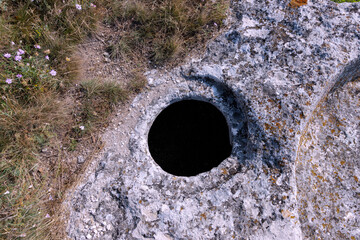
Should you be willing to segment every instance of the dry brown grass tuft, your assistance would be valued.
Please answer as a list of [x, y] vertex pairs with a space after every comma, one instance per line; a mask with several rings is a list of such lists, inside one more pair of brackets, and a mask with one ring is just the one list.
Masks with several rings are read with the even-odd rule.
[[226, 16], [226, 11], [228, 7], [228, 2], [223, 0], [219, 1], [198, 0], [194, 1], [186, 0], [164, 0], [160, 1], [138, 0], [130, 0], [126, 1], [109, 1], [107, 5], [111, 13], [106, 22], [123, 29], [122, 33], [109, 44], [107, 50], [113, 58], [123, 57], [127, 57], [131, 59], [133, 55], [142, 56], [151, 61], [152, 66], [161, 66], [184, 55], [192, 49], [196, 45], [203, 42], [211, 37], [213, 32], [218, 30]]
[[55, 135], [57, 131], [61, 131], [64, 125], [68, 123], [71, 119], [64, 108], [54, 95], [47, 93], [39, 96], [31, 105], [25, 105], [21, 104], [15, 99], [8, 97], [4, 101], [0, 110], [0, 139], [2, 139], [0, 146], [1, 157], [0, 164], [0, 178], [3, 183], [0, 187], [0, 191], [1, 195], [0, 200], [1, 204], [0, 215], [0, 234], [3, 238], [12, 239], [22, 236], [28, 239], [40, 239], [44, 236], [40, 229], [46, 227], [50, 220], [44, 216], [47, 214], [42, 210], [44, 202], [48, 201], [48, 183], [47, 179], [49, 172], [44, 164], [38, 161], [38, 155], [40, 150], [46, 146]]

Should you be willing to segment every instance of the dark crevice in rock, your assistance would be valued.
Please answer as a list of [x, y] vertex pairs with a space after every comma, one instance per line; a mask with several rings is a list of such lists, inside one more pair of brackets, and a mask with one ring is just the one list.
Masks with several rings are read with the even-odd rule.
[[332, 87], [329, 93], [333, 93], [334, 92], [338, 89], [343, 87], [346, 83], [354, 81], [359, 78], [360, 78], [360, 57], [359, 57], [346, 66], [342, 72], [337, 78], [336, 82], [335, 83]]
[[103, 161], [101, 161], [98, 165], [98, 167], [95, 172], [95, 178], [97, 178], [99, 173], [105, 169], [106, 163]]
[[[117, 205], [117, 210], [113, 209], [112, 213], [113, 212], [117, 212], [117, 216], [115, 226], [114, 226], [116, 230], [113, 234], [114, 239], [121, 239], [125, 233], [122, 231], [127, 228], [127, 231], [131, 231], [135, 229], [140, 221], [140, 219], [137, 215], [136, 210], [130, 206], [129, 201], [129, 200], [126, 194], [122, 192], [121, 188], [122, 184], [121, 183], [115, 184], [113, 182], [111, 189], [108, 191], [110, 195], [115, 201]], [[123, 227], [123, 221], [124, 223], [126, 219], [127, 221], [127, 227]]]

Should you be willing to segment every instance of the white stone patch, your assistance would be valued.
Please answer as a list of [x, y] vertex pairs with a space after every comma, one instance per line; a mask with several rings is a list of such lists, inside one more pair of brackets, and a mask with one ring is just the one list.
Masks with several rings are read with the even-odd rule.
[[252, 28], [258, 26], [259, 24], [258, 22], [252, 19], [251, 19], [247, 16], [243, 16], [242, 23], [242, 28]]
[[263, 27], [264, 28], [258, 29], [248, 29], [244, 32], [244, 36], [251, 37], [257, 38], [256, 37], [264, 39], [268, 36], [269, 32], [269, 30]]
[[141, 210], [141, 212], [146, 222], [147, 221], [151, 222], [157, 220], [157, 213], [155, 213], [152, 211], [154, 210], [149, 207], [143, 207]]
[[280, 22], [284, 19], [285, 15], [284, 11], [279, 9], [274, 10], [276, 11], [270, 12], [270, 16], [268, 17], [275, 19], [276, 22]]
[[222, 74], [223, 74], [221, 66], [217, 65], [204, 65], [206, 66], [202, 66], [202, 68], [198, 70], [197, 74], [203, 76], [215, 77], [216, 79], [221, 81], [223, 78], [222, 79]]
[[247, 198], [243, 200], [244, 202], [244, 206], [247, 213], [247, 214], [253, 218], [257, 216], [259, 212], [260, 211], [256, 208], [255, 207], [254, 202], [255, 202], [254, 200], [250, 198]]
[[173, 238], [168, 235], [168, 234], [160, 232], [157, 232], [154, 236], [155, 240], [172, 240]]

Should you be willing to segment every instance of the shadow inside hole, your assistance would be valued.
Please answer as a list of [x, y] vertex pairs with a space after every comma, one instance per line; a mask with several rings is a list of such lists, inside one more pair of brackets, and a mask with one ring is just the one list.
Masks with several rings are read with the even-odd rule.
[[227, 122], [223, 114], [213, 105], [207, 102], [195, 100], [184, 100], [174, 103], [163, 110], [155, 120], [149, 131], [148, 140], [149, 150], [152, 157], [163, 170], [174, 175], [181, 176], [194, 176], [200, 173], [208, 171], [217, 166], [225, 159], [230, 156], [232, 149]]

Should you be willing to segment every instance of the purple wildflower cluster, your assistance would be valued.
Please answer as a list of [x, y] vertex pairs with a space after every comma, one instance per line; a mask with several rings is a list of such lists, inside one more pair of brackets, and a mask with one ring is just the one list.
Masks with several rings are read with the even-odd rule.
[[19, 55], [16, 55], [14, 59], [16, 61], [21, 61], [22, 59], [23, 58]]
[[[13, 56], [12, 54], [7, 52], [8, 53], [3, 54], [3, 57], [7, 59], [11, 60], [12, 56], [14, 61], [19, 63], [20, 66], [24, 66], [23, 63], [20, 63], [23, 59], [25, 55], [23, 54], [27, 53], [23, 49], [19, 48]], [[13, 83], [13, 79], [11, 78], [6, 78], [5, 82], [8, 84], [12, 84]], [[57, 74], [57, 72], [56, 71], [52, 69], [49, 73], [52, 76], [56, 76]], [[17, 74], [16, 77], [18, 79], [24, 78], [22, 74]], [[36, 49], [41, 49], [41, 47], [39, 44], [35, 44], [34, 47]], [[50, 50], [48, 49], [44, 51], [45, 54], [50, 54]], [[47, 55], [45, 57], [46, 60], [50, 60], [49, 56]], [[16, 44], [13, 42], [11, 42], [11, 46], [13, 46]], [[38, 52], [35, 52], [35, 56], [39, 56]], [[30, 64], [26, 62], [26, 66], [30, 66]], [[29, 59], [33, 58], [30, 55]], [[81, 5], [79, 5], [80, 7], [81, 10]]]
[[51, 70], [50, 73], [50, 75], [55, 76], [56, 76], [57, 72], [55, 70]]
[[20, 49], [18, 49], [17, 54], [19, 56], [24, 54], [26, 52], [24, 50]]

